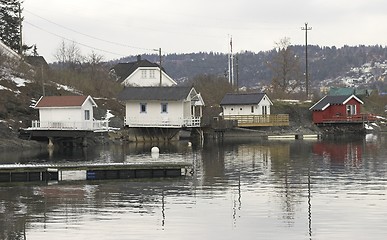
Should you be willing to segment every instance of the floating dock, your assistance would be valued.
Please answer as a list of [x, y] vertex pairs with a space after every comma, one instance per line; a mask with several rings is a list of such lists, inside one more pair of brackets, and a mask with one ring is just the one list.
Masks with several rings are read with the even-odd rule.
[[92, 180], [121, 179], [148, 178], [168, 178], [185, 176], [190, 173], [192, 164], [184, 162], [144, 162], [140, 163], [102, 163], [80, 164], [10, 164], [0, 165], [0, 182], [21, 182], [50, 181]]
[[320, 135], [316, 134], [290, 134], [286, 135], [271, 135], [267, 136], [268, 140], [287, 140], [291, 139], [298, 140], [311, 140], [320, 139], [321, 137]]

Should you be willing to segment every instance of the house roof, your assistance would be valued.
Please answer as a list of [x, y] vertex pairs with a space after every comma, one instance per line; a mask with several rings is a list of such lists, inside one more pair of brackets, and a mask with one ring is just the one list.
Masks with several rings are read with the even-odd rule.
[[93, 106], [97, 106], [94, 100], [89, 96], [44, 96], [39, 99], [34, 108], [43, 108], [58, 107], [56, 108], [65, 107], [79, 107], [81, 106], [88, 100], [92, 101]]
[[[120, 63], [116, 64], [115, 66], [111, 68], [111, 71], [115, 71], [113, 72], [118, 76], [120, 81], [122, 81], [124, 80], [133, 73], [137, 69], [140, 67], [154, 67], [159, 68], [159, 65], [155, 63], [153, 63], [145, 59], [143, 60], [140, 59], [134, 62], [122, 63]], [[165, 72], [163, 68], [161, 69]]]
[[151, 100], [172, 101], [183, 100], [187, 98], [191, 91], [192, 87], [126, 87], [119, 93], [118, 99], [130, 101], [131, 100]]
[[[220, 104], [221, 105], [240, 105], [257, 104], [261, 102], [261, 100], [267, 95], [264, 93], [251, 93], [237, 94], [227, 93], [223, 98]], [[269, 98], [270, 103], [272, 104], [270, 100]]]
[[42, 67], [42, 66], [46, 68], [48, 68], [48, 64], [43, 56], [25, 56], [24, 58], [26, 62], [32, 65], [33, 66], [38, 67]]
[[322, 111], [326, 109], [328, 107], [332, 105], [341, 105], [345, 104], [354, 97], [359, 103], [363, 104], [363, 102], [358, 98], [354, 95], [328, 95], [326, 96], [325, 96], [321, 99], [315, 104], [310, 108], [310, 110], [315, 111]]

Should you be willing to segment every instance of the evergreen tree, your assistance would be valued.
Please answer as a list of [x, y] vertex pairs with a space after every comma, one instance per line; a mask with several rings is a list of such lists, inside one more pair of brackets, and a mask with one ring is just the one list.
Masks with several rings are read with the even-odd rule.
[[20, 53], [20, 42], [21, 38], [20, 25], [20, 21], [23, 21], [18, 17], [21, 15], [21, 11], [20, 4], [23, 2], [20, 0], [0, 0], [0, 40], [12, 49]]

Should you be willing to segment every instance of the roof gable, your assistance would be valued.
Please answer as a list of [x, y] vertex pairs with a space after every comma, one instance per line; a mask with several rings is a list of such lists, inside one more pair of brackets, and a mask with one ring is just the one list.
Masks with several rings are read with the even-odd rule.
[[311, 107], [310, 106], [310, 110], [315, 111], [323, 111], [327, 108], [332, 105], [343, 105], [345, 104], [352, 99], [354, 99], [360, 103], [361, 104], [363, 104], [363, 102], [358, 98], [354, 95], [328, 95], [326, 96], [325, 96], [321, 99], [315, 104]]
[[85, 102], [89, 100], [91, 101], [93, 106], [97, 106], [94, 100], [89, 96], [42, 96], [38, 101], [34, 107], [35, 108], [51, 108], [72, 107], [78, 107], [82, 106]]
[[265, 96], [269, 102], [272, 104], [272, 103], [265, 93], [253, 93], [237, 94], [227, 93], [223, 98], [220, 104], [221, 105], [240, 105], [259, 104]]
[[171, 101], [186, 100], [189, 95], [191, 91], [192, 87], [126, 87], [119, 93], [118, 99], [126, 101], [132, 101], [139, 100], [145, 101], [154, 100], [167, 101]]
[[[115, 65], [115, 66], [111, 68], [111, 71], [115, 71], [113, 72], [119, 77], [120, 81], [123, 81], [137, 70], [138, 68], [143, 67], [150, 67], [159, 68], [159, 65], [155, 63], [153, 63], [145, 59], [144, 60], [140, 60], [133, 62], [123, 63], [119, 63]], [[162, 70], [164, 71], [163, 67]]]

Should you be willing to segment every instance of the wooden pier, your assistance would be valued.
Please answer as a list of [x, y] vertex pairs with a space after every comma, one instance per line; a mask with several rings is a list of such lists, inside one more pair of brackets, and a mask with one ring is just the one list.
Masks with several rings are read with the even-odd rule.
[[10, 164], [0, 165], [0, 182], [22, 182], [53, 181], [89, 180], [125, 179], [144, 178], [166, 178], [186, 176], [191, 170], [191, 166], [192, 164], [184, 162], [143, 162], [141, 163], [103, 163], [81, 164]]

